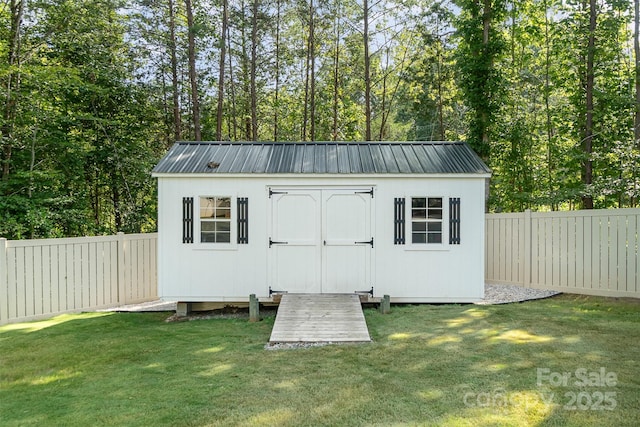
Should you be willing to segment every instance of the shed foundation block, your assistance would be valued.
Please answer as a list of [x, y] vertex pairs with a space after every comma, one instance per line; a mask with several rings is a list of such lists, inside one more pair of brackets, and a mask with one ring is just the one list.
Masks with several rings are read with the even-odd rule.
[[252, 322], [256, 322], [260, 320], [259, 311], [259, 301], [255, 294], [251, 294], [250, 296], [249, 311], [249, 321]]
[[181, 316], [188, 316], [192, 311], [192, 304], [187, 302], [178, 302], [177, 305], [176, 311], [176, 315]]
[[380, 303], [379, 309], [381, 314], [389, 314], [391, 310], [390, 309], [390, 296], [388, 295], [384, 295]]

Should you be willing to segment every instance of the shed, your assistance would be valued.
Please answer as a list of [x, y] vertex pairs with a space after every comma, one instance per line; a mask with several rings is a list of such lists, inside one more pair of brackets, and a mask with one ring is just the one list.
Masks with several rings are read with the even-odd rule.
[[393, 302], [419, 303], [438, 302], [473, 302], [484, 298], [484, 233], [485, 185], [491, 172], [468, 145], [462, 142], [323, 142], [285, 143], [240, 142], [177, 142], [153, 170], [153, 176], [158, 178], [159, 296], [166, 301], [191, 302], [247, 302], [251, 293], [268, 302], [273, 292], [304, 293], [340, 293], [367, 292], [376, 297], [388, 294]]

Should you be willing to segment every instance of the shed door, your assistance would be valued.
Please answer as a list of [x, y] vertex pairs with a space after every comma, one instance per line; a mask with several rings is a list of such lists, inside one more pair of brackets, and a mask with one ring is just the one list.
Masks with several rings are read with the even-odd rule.
[[370, 272], [373, 244], [371, 230], [371, 198], [370, 194], [347, 190], [323, 192], [323, 280], [322, 293], [349, 293], [366, 290], [371, 287]]
[[371, 229], [371, 194], [366, 192], [371, 188], [362, 190], [346, 189], [336, 189], [280, 190], [272, 194], [271, 201], [270, 265], [271, 269], [271, 285], [274, 290], [285, 291], [292, 293], [350, 293], [369, 289], [371, 285], [371, 258], [373, 249]]
[[321, 285], [321, 190], [311, 191], [290, 190], [279, 194], [272, 194], [272, 225], [269, 254], [272, 271], [272, 289], [279, 291], [285, 291], [297, 293], [321, 293]]

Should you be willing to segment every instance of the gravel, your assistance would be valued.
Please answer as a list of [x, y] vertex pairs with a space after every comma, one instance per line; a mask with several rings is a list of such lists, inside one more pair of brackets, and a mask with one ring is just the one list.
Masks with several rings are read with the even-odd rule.
[[542, 290], [513, 285], [495, 285], [485, 284], [485, 295], [484, 299], [476, 303], [479, 305], [491, 305], [512, 303], [545, 298], [560, 294], [560, 292], [548, 290]]

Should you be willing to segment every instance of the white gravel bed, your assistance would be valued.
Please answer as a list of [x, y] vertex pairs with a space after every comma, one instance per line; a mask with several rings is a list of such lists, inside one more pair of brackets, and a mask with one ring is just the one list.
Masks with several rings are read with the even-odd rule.
[[475, 303], [479, 305], [487, 305], [504, 304], [546, 298], [562, 293], [555, 291], [534, 289], [515, 285], [497, 285], [485, 284], [485, 296], [483, 300]]

